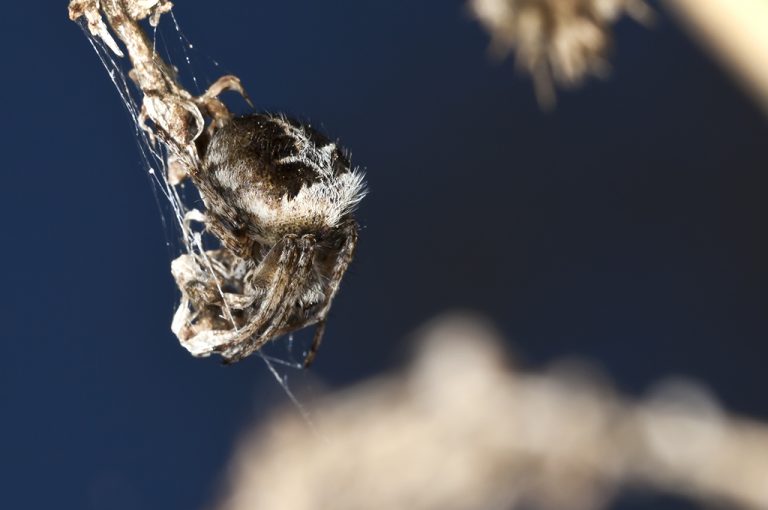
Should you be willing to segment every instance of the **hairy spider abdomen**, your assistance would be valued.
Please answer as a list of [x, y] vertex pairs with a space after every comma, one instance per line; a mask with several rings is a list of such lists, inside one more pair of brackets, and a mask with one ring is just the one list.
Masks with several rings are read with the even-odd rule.
[[322, 237], [324, 232], [333, 231], [346, 219], [365, 193], [363, 175], [350, 167], [349, 160], [336, 144], [312, 128], [280, 115], [253, 114], [233, 119], [215, 132], [208, 145], [200, 174], [197, 176], [211, 221], [219, 221], [217, 227], [227, 229], [236, 237], [248, 242], [257, 242], [271, 245], [287, 234], [314, 234]]

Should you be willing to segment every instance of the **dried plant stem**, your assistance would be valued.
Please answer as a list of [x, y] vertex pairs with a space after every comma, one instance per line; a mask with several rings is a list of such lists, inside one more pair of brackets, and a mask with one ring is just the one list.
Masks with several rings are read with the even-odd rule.
[[196, 98], [177, 82], [175, 70], [158, 55], [139, 22], [148, 18], [151, 26], [156, 26], [161, 15], [170, 11], [173, 5], [167, 0], [70, 0], [69, 15], [73, 21], [84, 17], [91, 35], [100, 38], [116, 55], [123, 57], [123, 52], [110, 33], [109, 27], [124, 45], [133, 67], [128, 74], [143, 94], [139, 124], [154, 139], [159, 138], [174, 158], [173, 174], [169, 176], [172, 185], [178, 183], [182, 177], [179, 172], [188, 171], [192, 173], [199, 167], [200, 157], [195, 142], [202, 135], [206, 125], [206, 119], [213, 121], [210, 125], [214, 127], [230, 117], [228, 110], [216, 97], [225, 90], [234, 90], [247, 97], [237, 76], [223, 76], [212, 85], [207, 92]]
[[692, 31], [695, 36], [716, 55], [728, 69], [735, 73], [758, 101], [763, 109], [768, 113], [768, 3], [764, 0], [666, 0], [666, 5], [671, 8]]

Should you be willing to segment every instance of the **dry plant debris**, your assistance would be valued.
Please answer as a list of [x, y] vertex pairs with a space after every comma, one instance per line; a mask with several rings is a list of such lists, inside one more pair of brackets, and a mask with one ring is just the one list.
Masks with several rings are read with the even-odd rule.
[[230, 467], [232, 488], [218, 510], [279, 509], [283, 510], [362, 509], [463, 510], [529, 508], [591, 510], [607, 508], [620, 487], [630, 486], [678, 494], [700, 502], [725, 504], [729, 508], [768, 509], [768, 425], [727, 415], [702, 389], [682, 381], [664, 383], [643, 402], [630, 402], [589, 370], [565, 363], [543, 374], [522, 373], [510, 367], [498, 336], [486, 323], [461, 314], [440, 319], [421, 332], [421, 351], [408, 369], [320, 398], [311, 408], [316, 434], [293, 412], [280, 412], [240, 444]]
[[470, 10], [491, 35], [493, 53], [502, 57], [514, 51], [517, 66], [530, 74], [533, 78], [536, 95], [541, 106], [550, 109], [556, 101], [555, 84], [567, 87], [578, 86], [589, 76], [605, 76], [609, 69], [608, 58], [612, 44], [612, 26], [623, 14], [645, 23], [651, 22], [652, 12], [643, 0], [469, 0]]
[[690, 33], [723, 64], [725, 69], [732, 73], [745, 87], [762, 108], [768, 114], [768, 34], [768, 3], [763, 0], [665, 0], [665, 5], [678, 16]]

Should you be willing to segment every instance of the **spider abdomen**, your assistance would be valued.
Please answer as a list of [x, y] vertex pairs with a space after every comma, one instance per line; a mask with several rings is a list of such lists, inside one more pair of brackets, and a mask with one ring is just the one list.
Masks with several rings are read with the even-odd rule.
[[365, 194], [363, 175], [350, 168], [349, 160], [334, 142], [310, 127], [278, 115], [254, 114], [233, 119], [214, 133], [207, 150], [200, 177], [210, 190], [203, 197], [209, 210], [217, 216], [225, 218], [232, 224], [241, 225], [259, 240], [273, 242], [288, 233], [315, 233], [334, 228], [350, 213]]

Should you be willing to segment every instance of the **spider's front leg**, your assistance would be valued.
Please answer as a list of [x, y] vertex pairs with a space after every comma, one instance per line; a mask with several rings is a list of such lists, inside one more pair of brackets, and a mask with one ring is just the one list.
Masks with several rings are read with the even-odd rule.
[[288, 285], [283, 295], [278, 302], [278, 307], [270, 318], [264, 322], [266, 328], [256, 335], [249, 338], [247, 344], [239, 344], [221, 354], [229, 361], [237, 361], [257, 351], [270, 340], [286, 332], [283, 328], [286, 324], [293, 307], [298, 301], [307, 283], [314, 268], [316, 241], [314, 235], [308, 234], [301, 237], [297, 243], [299, 256], [296, 266], [290, 276]]
[[220, 127], [230, 119], [232, 115], [224, 104], [218, 97], [225, 91], [234, 91], [241, 95], [248, 105], [253, 109], [253, 105], [239, 78], [233, 75], [226, 75], [221, 77], [215, 82], [201, 95], [195, 99], [196, 103], [205, 110], [208, 115], [213, 119], [211, 126], [216, 128]]
[[349, 219], [341, 228], [341, 232], [343, 236], [343, 243], [336, 256], [330, 275], [323, 305], [314, 317], [316, 327], [312, 343], [304, 361], [304, 367], [307, 368], [313, 363], [322, 341], [325, 329], [326, 320], [333, 300], [339, 288], [342, 279], [350, 264], [353, 259], [358, 239], [358, 226], [356, 221]]
[[[303, 236], [302, 241], [311, 238], [312, 250], [302, 249], [302, 259], [296, 272], [294, 293], [285, 303], [286, 309], [281, 321], [275, 320], [263, 334], [255, 349], [248, 351], [253, 352], [271, 338], [292, 332], [311, 325], [316, 325], [312, 343], [302, 365], [306, 368], [312, 364], [322, 341], [327, 317], [333, 300], [338, 291], [340, 283], [354, 256], [358, 238], [358, 224], [350, 219], [338, 227], [337, 240], [333, 247], [323, 246], [322, 242], [315, 246], [314, 236]], [[312, 279], [311, 274], [316, 268], [324, 275], [323, 282], [322, 298], [315, 302], [310, 299], [309, 303], [314, 303], [308, 308], [299, 308], [292, 314], [289, 306], [301, 304], [302, 297], [307, 291]]]
[[212, 332], [207, 336], [214, 336], [218, 345], [215, 350], [221, 353], [226, 362], [235, 362], [255, 351], [270, 339], [260, 334], [263, 328], [269, 328], [271, 321], [279, 319], [278, 315], [289, 294], [292, 282], [295, 278], [301, 256], [302, 248], [299, 238], [295, 235], [289, 234], [276, 243], [256, 268], [244, 278], [246, 286], [263, 297], [250, 308], [257, 308], [249, 312], [247, 322], [243, 327], [224, 332]]
[[238, 93], [242, 96], [249, 106], [253, 108], [253, 105], [239, 78], [233, 75], [226, 75], [221, 77], [208, 88], [205, 93], [198, 97], [198, 101], [205, 103], [205, 102], [218, 97], [222, 93], [225, 91], [233, 91]]

